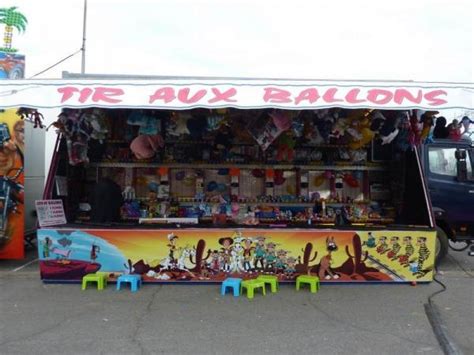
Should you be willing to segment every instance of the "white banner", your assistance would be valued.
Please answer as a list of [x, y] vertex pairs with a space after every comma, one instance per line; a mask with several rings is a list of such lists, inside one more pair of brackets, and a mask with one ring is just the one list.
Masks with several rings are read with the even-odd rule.
[[355, 108], [403, 109], [417, 109], [430, 110], [455, 108], [460, 109], [474, 109], [474, 83], [458, 84], [410, 82], [364, 82], [336, 81], [242, 80], [226, 79], [212, 80], [194, 79], [155, 80], [68, 80], [10, 80], [0, 81], [0, 108], [20, 107], [45, 108], [57, 108], [61, 107], [82, 108], [89, 107], [177, 109], [234, 107], [250, 109], [267, 108], [298, 109], [312, 109], [332, 107]]

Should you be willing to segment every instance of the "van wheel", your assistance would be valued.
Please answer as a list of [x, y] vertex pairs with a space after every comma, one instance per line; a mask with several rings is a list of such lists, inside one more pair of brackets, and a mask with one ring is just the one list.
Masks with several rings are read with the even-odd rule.
[[449, 246], [449, 242], [448, 238], [446, 234], [441, 228], [437, 227], [436, 228], [436, 233], [435, 254], [435, 261], [437, 265], [446, 255], [447, 255]]

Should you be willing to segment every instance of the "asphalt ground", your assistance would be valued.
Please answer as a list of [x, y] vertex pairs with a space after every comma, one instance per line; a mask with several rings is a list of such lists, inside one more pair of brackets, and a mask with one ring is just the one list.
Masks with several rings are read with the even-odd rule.
[[[40, 281], [35, 250], [29, 250], [26, 261], [0, 261], [0, 354], [258, 354], [267, 353], [290, 354], [444, 354], [423, 307], [429, 296], [443, 288], [435, 282], [413, 286], [403, 284], [323, 285], [318, 294], [311, 294], [307, 290], [295, 291], [294, 286], [283, 285], [277, 294], [257, 295], [250, 301], [246, 297], [220, 296], [219, 285], [145, 285], [136, 294], [127, 290], [115, 291], [114, 284], [99, 292], [92, 288], [82, 292], [79, 284], [44, 284]], [[433, 297], [432, 301], [438, 311], [442, 322], [441, 327], [461, 354], [474, 354], [474, 257], [468, 257], [466, 252], [451, 252], [439, 268], [438, 278], [448, 289]]]

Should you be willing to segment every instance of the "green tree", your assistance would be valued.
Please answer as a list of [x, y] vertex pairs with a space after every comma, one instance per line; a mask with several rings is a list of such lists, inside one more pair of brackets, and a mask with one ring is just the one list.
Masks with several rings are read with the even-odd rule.
[[11, 44], [12, 44], [13, 28], [17, 29], [19, 33], [24, 32], [26, 28], [26, 25], [28, 22], [25, 16], [17, 11], [16, 12], [17, 7], [11, 7], [9, 8], [0, 8], [0, 23], [5, 24], [4, 39], [4, 48], [0, 48], [0, 50], [8, 52], [16, 52], [16, 49], [12, 49]]

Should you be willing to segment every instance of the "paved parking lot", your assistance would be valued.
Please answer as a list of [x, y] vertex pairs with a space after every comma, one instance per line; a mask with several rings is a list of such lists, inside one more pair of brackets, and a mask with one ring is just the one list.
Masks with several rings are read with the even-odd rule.
[[[220, 296], [218, 285], [146, 285], [136, 294], [126, 290], [118, 292], [112, 286], [101, 292], [91, 289], [81, 293], [79, 284], [44, 284], [40, 281], [34, 252], [30, 252], [27, 262], [0, 261], [0, 305], [1, 309], [0, 354], [133, 354], [165, 353], [170, 354], [245, 354], [276, 353], [360, 354], [443, 353], [423, 308], [428, 296], [442, 287], [436, 283], [413, 286], [405, 285], [324, 285], [316, 296], [305, 291], [296, 292], [292, 286], [282, 286], [280, 292], [251, 300], [242, 297]], [[473, 336], [474, 259], [463, 253], [451, 253], [441, 266], [438, 277], [447, 287], [446, 291], [434, 297], [433, 301], [439, 311], [453, 343], [465, 354], [474, 354]]]

